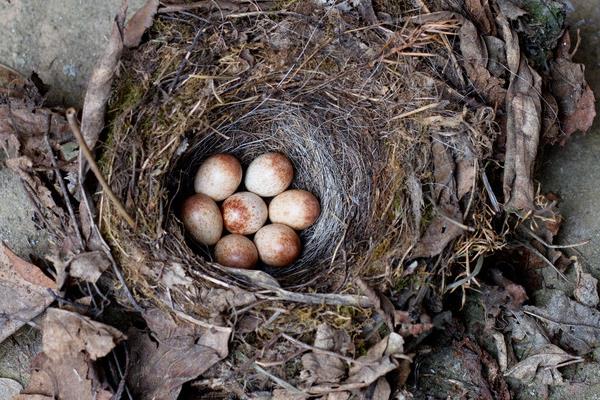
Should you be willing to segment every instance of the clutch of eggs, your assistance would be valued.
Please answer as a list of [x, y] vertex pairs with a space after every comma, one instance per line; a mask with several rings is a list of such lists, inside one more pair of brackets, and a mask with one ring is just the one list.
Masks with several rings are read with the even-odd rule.
[[[287, 190], [294, 178], [294, 169], [289, 159], [283, 154], [271, 152], [260, 155], [249, 164], [244, 174], [242, 164], [231, 154], [216, 154], [209, 157], [200, 165], [194, 178], [194, 189], [196, 193], [185, 200], [181, 208], [181, 219], [186, 230], [195, 241], [207, 246], [214, 246], [214, 255], [217, 262], [227, 267], [248, 269], [256, 266], [259, 260], [263, 263], [272, 267], [285, 267], [295, 262], [301, 254], [302, 248], [301, 240], [296, 231], [306, 229], [315, 223], [320, 214], [320, 202], [311, 192], [299, 189]], [[245, 190], [238, 191], [243, 179]], [[272, 197], [268, 206], [264, 199]], [[253, 234], [253, 240], [247, 236]]]

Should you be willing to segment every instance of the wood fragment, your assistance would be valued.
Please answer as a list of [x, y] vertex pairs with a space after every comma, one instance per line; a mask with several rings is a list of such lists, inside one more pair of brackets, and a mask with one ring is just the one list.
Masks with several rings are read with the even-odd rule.
[[76, 120], [76, 112], [74, 108], [69, 108], [66, 113], [66, 116], [73, 133], [77, 140], [81, 150], [91, 169], [108, 197], [115, 205], [119, 214], [124, 218], [131, 228], [135, 229], [136, 225], [133, 219], [126, 210], [121, 202], [112, 191], [109, 186], [98, 167], [93, 156], [86, 143], [82, 135], [78, 124]]

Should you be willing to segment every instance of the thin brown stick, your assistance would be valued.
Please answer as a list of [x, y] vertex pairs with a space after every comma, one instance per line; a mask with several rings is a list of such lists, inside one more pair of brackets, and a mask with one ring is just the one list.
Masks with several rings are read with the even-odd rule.
[[306, 393], [279, 377], [267, 371], [263, 368], [258, 365], [259, 364], [254, 363], [253, 368], [258, 372], [263, 374], [285, 389], [292, 393], [301, 395]]
[[316, 347], [307, 344], [294, 338], [282, 332], [281, 336], [285, 339], [296, 345], [301, 347], [307, 350], [310, 350], [314, 352], [324, 354], [338, 358], [350, 364], [362, 364], [361, 362], [334, 352]]
[[121, 202], [111, 190], [109, 185], [103, 176], [96, 163], [93, 156], [86, 143], [81, 133], [79, 125], [76, 119], [76, 110], [73, 108], [69, 108], [66, 112], [66, 116], [71, 129], [78, 142], [79, 146], [91, 169], [102, 187], [103, 190], [109, 198], [115, 205], [119, 214], [124, 218], [131, 228], [135, 228], [136, 225], [132, 217], [130, 216]]

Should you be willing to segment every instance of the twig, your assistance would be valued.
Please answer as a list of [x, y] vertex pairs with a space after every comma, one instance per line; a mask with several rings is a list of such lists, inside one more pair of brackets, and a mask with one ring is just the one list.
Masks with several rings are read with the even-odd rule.
[[570, 327], [579, 327], [581, 326], [587, 328], [593, 329], [600, 330], [600, 326], [593, 325], [589, 324], [571, 323], [563, 322], [559, 320], [555, 320], [551, 318], [547, 317], [528, 311], [524, 310], [523, 312], [526, 314], [539, 319], [546, 322], [549, 322]]
[[[98, 230], [98, 228], [93, 221], [93, 217], [89, 203], [89, 199], [87, 194], [81, 186], [81, 202], [84, 204], [88, 219], [91, 225], [90, 229], [98, 238], [101, 243], [102, 250], [104, 251], [111, 263], [111, 267], [113, 272], [124, 289], [126, 295], [136, 311], [142, 312], [143, 308], [138, 304], [128, 287], [124, 277], [117, 264], [111, 252], [110, 248], [105, 241]], [[80, 174], [80, 186], [82, 180]], [[82, 164], [80, 161], [80, 168]]]
[[447, 221], [455, 225], [460, 228], [469, 232], [476, 232], [475, 228], [471, 227], [457, 221], [441, 212], [441, 210], [438, 210], [441, 217]]
[[76, 112], [74, 108], [69, 108], [66, 113], [67, 119], [71, 129], [78, 142], [79, 146], [91, 169], [105, 192], [109, 198], [115, 205], [119, 214], [123, 217], [130, 226], [130, 227], [135, 229], [136, 225], [132, 217], [128, 213], [123, 205], [111, 190], [109, 185], [106, 181], [99, 169], [90, 150], [89, 149], [81, 133], [79, 125], [76, 119]]
[[487, 175], [483, 169], [482, 172], [482, 180], [487, 193], [490, 200], [493, 208], [496, 213], [499, 213], [501, 210], [499, 203], [495, 194], [487, 177]]
[[460, 286], [461, 286], [477, 276], [481, 270], [483, 265], [484, 257], [480, 257], [477, 262], [474, 270], [473, 270], [471, 274], [467, 275], [466, 277], [454, 282], [446, 287], [446, 292], [451, 291]]
[[281, 336], [292, 343], [305, 349], [310, 350], [316, 353], [320, 353], [335, 357], [340, 359], [350, 364], [362, 364], [358, 361], [353, 359], [339, 354], [331, 351], [312, 346], [291, 337], [285, 333], [281, 333]]
[[13, 314], [4, 313], [0, 313], [0, 321], [3, 320], [10, 321], [12, 320], [21, 322], [32, 327], [36, 329], [41, 329], [41, 327], [32, 320], [36, 317], [34, 317], [25, 319], [26, 318], [21, 318]]
[[586, 240], [578, 243], [565, 245], [552, 245], [543, 240], [543, 239], [536, 234], [530, 229], [526, 227], [521, 225], [520, 228], [524, 230], [526, 234], [530, 235], [533, 238], [539, 242], [543, 245], [548, 248], [555, 249], [561, 249], [579, 247], [587, 244], [592, 240], [590, 239]]
[[199, 320], [188, 315], [182, 312], [177, 310], [171, 309], [174, 313], [176, 315], [180, 318], [184, 320], [189, 322], [207, 329], [217, 330], [218, 331], [231, 333], [232, 329], [228, 327], [224, 327], [212, 324]]
[[253, 366], [256, 371], [263, 374], [268, 377], [276, 383], [287, 390], [292, 393], [298, 394], [302, 394], [306, 395], [306, 392], [299, 389], [282, 379], [272, 374], [261, 367], [258, 364], [254, 363]]
[[391, 118], [390, 121], [393, 121], [405, 118], [433, 108], [440, 106], [441, 102], [435, 102], [437, 103], [432, 103], [418, 108], [414, 110], [406, 112]]
[[50, 113], [48, 117], [46, 134], [44, 136], [45, 143], [47, 147], [49, 153], [52, 166], [56, 179], [59, 183], [60, 188], [68, 211], [71, 221], [71, 223], [77, 235], [79, 242], [80, 246], [83, 248], [84, 243], [74, 211], [68, 192], [63, 179], [60, 173], [53, 150], [48, 137], [49, 133], [51, 130], [51, 123], [52, 117]]
[[254, 16], [267, 15], [297, 15], [297, 13], [287, 11], [283, 10], [277, 10], [273, 11], [261, 11], [245, 12], [234, 14], [229, 14], [225, 17], [230, 18], [241, 18]]
[[554, 269], [561, 278], [567, 282], [568, 282], [568, 280], [566, 276], [549, 260], [539, 251], [536, 249], [531, 245], [529, 243], [519, 242], [519, 244], [525, 247], [531, 251], [536, 255], [542, 259], [546, 264]]
[[126, 385], [126, 381], [129, 374], [130, 367], [129, 358], [129, 354], [126, 345], [124, 346], [125, 360], [125, 370], [123, 373], [121, 370], [118, 359], [114, 351], [112, 353], [114, 361], [115, 361], [116, 367], [121, 379], [120, 379], [118, 387], [116, 393], [112, 396], [111, 400], [117, 400], [122, 399], [123, 392], [126, 391], [130, 399], [132, 398]]
[[285, 358], [284, 360], [276, 361], [256, 361], [254, 362], [262, 367], [272, 367], [281, 365], [285, 364], [291, 360], [292, 359], [296, 359], [298, 356], [307, 351], [306, 349], [302, 349]]
[[572, 360], [557, 364], [558, 365], [552, 366], [548, 366], [544, 368], [544, 370], [548, 370], [552, 369], [561, 368], [570, 365], [583, 362], [586, 360], [582, 357], [577, 357]]
[[180, 76], [186, 64], [188, 63], [190, 55], [196, 46], [198, 41], [200, 37], [206, 30], [206, 28], [199, 28], [195, 35], [193, 40], [191, 44], [188, 48], [185, 57], [181, 60], [176, 72], [175, 76], [168, 90], [168, 94], [171, 94], [175, 88], [175, 87], [179, 82]]
[[363, 308], [369, 308], [373, 307], [373, 303], [369, 300], [367, 296], [360, 296], [339, 294], [327, 293], [297, 293], [278, 288], [268, 288], [277, 294], [276, 297], [257, 294], [257, 298], [276, 300], [285, 300], [294, 302], [319, 305], [323, 304], [332, 305], [341, 305], [358, 307]]

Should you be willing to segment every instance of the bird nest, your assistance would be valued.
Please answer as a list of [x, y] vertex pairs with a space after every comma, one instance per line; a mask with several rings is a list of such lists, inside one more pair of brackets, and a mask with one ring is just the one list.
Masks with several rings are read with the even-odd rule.
[[[440, 60], [457, 62], [446, 36], [455, 32], [459, 22], [451, 18], [432, 21], [407, 20], [402, 27], [364, 26], [365, 14], [307, 4], [252, 13], [203, 10], [159, 14], [144, 43], [137, 49], [125, 55], [109, 106], [109, 135], [102, 149], [100, 165], [116, 196], [122, 199], [136, 221], [135, 229], [125, 223], [111, 202], [102, 197], [99, 202], [100, 226], [137, 297], [172, 302], [199, 313], [199, 297], [173, 283], [190, 283], [197, 289], [221, 284], [253, 290], [278, 285], [290, 292], [348, 293], [357, 278], [366, 279], [370, 285], [401, 286], [405, 284], [404, 268], [412, 258], [437, 256], [464, 231], [458, 204], [460, 200], [473, 212], [486, 211], [476, 175], [454, 170], [454, 164], [476, 167], [489, 155], [496, 132], [493, 110], [475, 101], [471, 106], [440, 80], [444, 66]], [[296, 173], [292, 186], [312, 191], [321, 201], [322, 214], [315, 225], [300, 234], [304, 249], [298, 261], [286, 268], [259, 267], [264, 273], [226, 268], [213, 261], [209, 250], [193, 242], [185, 233], [177, 211], [183, 199], [193, 193], [193, 175], [203, 159], [215, 153], [233, 153], [246, 166], [255, 156], [272, 150], [285, 154], [292, 162]], [[462, 174], [460, 184], [454, 184], [454, 173]], [[431, 230], [438, 231], [438, 239], [431, 238]]]

